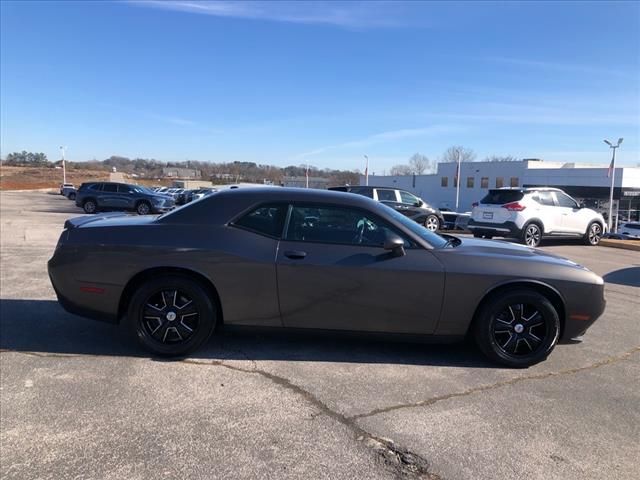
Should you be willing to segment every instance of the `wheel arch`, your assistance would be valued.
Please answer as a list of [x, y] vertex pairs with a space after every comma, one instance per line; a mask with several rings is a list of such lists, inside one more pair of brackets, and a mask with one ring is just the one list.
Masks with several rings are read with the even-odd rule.
[[191, 269], [180, 267], [164, 266], [149, 268], [139, 272], [128, 281], [121, 295], [118, 308], [118, 320], [122, 319], [126, 313], [130, 301], [137, 289], [148, 280], [163, 275], [175, 275], [184, 276], [197, 281], [202, 285], [213, 298], [216, 304], [217, 326], [222, 325], [224, 321], [222, 306], [219, 294], [212, 281], [201, 273]]
[[539, 293], [549, 300], [556, 310], [560, 320], [560, 339], [564, 334], [566, 315], [566, 304], [564, 298], [557, 289], [543, 282], [532, 280], [513, 280], [496, 285], [487, 290], [476, 307], [471, 321], [468, 328], [467, 335], [471, 332], [481, 310], [484, 305], [498, 296], [512, 290], [525, 289], [529, 289]]
[[529, 225], [533, 223], [537, 224], [541, 229], [542, 234], [548, 233], [547, 232], [547, 231], [543, 221], [538, 217], [534, 217], [529, 219], [523, 224], [521, 231], [524, 232]]

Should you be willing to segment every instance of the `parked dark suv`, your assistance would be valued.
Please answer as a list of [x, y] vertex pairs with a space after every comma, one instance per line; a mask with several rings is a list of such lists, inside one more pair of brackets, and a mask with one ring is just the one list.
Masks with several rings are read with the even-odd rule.
[[387, 187], [363, 186], [340, 186], [328, 188], [329, 190], [349, 192], [359, 194], [381, 202], [389, 206], [432, 231], [436, 231], [445, 225], [445, 221], [441, 212], [410, 192], [398, 189]]
[[82, 207], [86, 213], [95, 213], [100, 210], [126, 210], [135, 211], [141, 215], [152, 213], [161, 213], [171, 209], [175, 206], [174, 198], [166, 195], [158, 194], [143, 186], [109, 182], [89, 182], [81, 185], [77, 192], [75, 200], [77, 206]]

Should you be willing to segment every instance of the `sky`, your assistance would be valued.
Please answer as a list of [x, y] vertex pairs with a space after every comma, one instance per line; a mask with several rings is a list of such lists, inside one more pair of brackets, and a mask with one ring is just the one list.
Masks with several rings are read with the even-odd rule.
[[59, 159], [62, 144], [70, 160], [104, 159], [116, 155], [172, 161], [245, 161], [282, 166], [308, 164], [316, 168], [364, 169], [364, 154], [370, 158], [370, 171], [380, 174], [418, 152], [436, 161], [449, 145], [462, 145], [475, 151], [479, 159], [493, 154], [558, 161], [608, 164], [611, 154], [603, 139], [625, 138], [617, 156], [618, 165], [637, 166], [640, 162], [640, 2], [273, 2], [122, 1], [118, 2], [1, 1], [0, 6], [0, 155], [23, 150], [46, 153], [50, 161]]

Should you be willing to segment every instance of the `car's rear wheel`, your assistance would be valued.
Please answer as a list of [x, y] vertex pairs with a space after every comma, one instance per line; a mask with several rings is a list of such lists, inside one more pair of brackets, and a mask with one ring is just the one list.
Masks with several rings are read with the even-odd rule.
[[93, 200], [86, 200], [83, 204], [83, 208], [85, 212], [85, 213], [90, 214], [96, 213], [97, 209], [97, 205], [95, 201]]
[[75, 193], [71, 193], [68, 195], [68, 199], [71, 200], [75, 200], [76, 196], [76, 194]]
[[584, 240], [585, 244], [594, 246], [599, 244], [602, 237], [603, 230], [601, 225], [597, 222], [591, 222], [588, 227], [585, 235]]
[[490, 359], [509, 367], [522, 368], [536, 364], [546, 359], [557, 343], [560, 331], [560, 321], [557, 311], [548, 299], [541, 294], [532, 290], [518, 289], [491, 298], [482, 306], [476, 317], [474, 327], [475, 340], [482, 352]]
[[428, 215], [425, 220], [424, 225], [428, 230], [433, 231], [437, 231], [440, 227], [440, 223], [438, 217], [435, 215]]
[[178, 275], [171, 275], [154, 279], [142, 285], [134, 294], [129, 305], [127, 318], [131, 329], [138, 340], [145, 348], [155, 354], [166, 356], [182, 356], [194, 351], [210, 338], [216, 323], [216, 310], [213, 300], [201, 284], [187, 277]]
[[142, 201], [137, 204], [136, 208], [136, 212], [140, 215], [146, 215], [150, 213], [151, 209], [151, 207], [149, 203], [145, 201]]
[[542, 229], [537, 223], [531, 223], [526, 225], [522, 233], [522, 238], [523, 243], [530, 247], [537, 247], [540, 245], [542, 238]]

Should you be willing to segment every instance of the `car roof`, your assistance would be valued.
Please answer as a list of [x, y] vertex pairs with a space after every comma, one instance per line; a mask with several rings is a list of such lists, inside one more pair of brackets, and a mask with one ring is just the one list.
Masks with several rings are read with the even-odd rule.
[[493, 188], [488, 190], [495, 191], [516, 191], [525, 193], [539, 191], [555, 191], [565, 193], [561, 189], [553, 187], [500, 187], [498, 188]]

